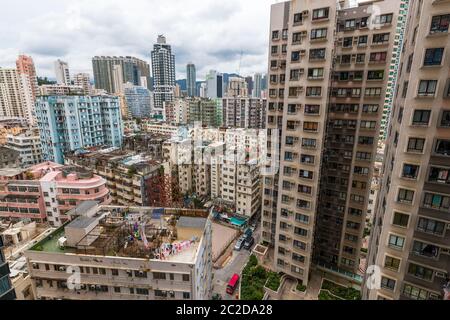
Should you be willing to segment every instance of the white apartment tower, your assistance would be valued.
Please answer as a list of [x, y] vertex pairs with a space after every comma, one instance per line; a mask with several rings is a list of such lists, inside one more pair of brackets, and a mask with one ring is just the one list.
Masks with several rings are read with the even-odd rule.
[[63, 85], [70, 85], [71, 83], [69, 67], [67, 62], [62, 61], [58, 59], [54, 64], [56, 79], [57, 79], [57, 83]]

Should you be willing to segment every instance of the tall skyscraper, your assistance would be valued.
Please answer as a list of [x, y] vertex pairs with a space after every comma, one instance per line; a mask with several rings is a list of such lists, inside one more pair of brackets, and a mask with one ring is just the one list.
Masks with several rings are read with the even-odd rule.
[[42, 144], [42, 156], [44, 160], [56, 162], [60, 164], [64, 164], [64, 155], [69, 152], [91, 147], [100, 146], [121, 147], [123, 139], [123, 126], [119, 98], [111, 96], [77, 96], [44, 96], [38, 97], [36, 105], [36, 116]]
[[382, 170], [383, 181], [377, 202], [367, 264], [379, 266], [381, 276], [381, 287], [364, 287], [363, 296], [368, 299], [413, 300], [449, 299], [450, 245], [450, 95], [449, 56], [450, 44], [448, 40], [450, 19], [450, 3], [445, 1], [416, 1], [411, 1], [399, 76], [386, 146], [384, 166]]
[[14, 300], [16, 297], [15, 292], [12, 286], [9, 275], [10, 272], [8, 264], [5, 257], [3, 253], [4, 242], [3, 241], [2, 235], [0, 235], [0, 300]]
[[[109, 93], [119, 94], [121, 92], [123, 84], [129, 82], [137, 86], [144, 86], [146, 85], [149, 90], [151, 89], [150, 68], [149, 64], [146, 62], [137, 58], [128, 56], [124, 57], [120, 56], [97, 56], [92, 59], [95, 87], [97, 89], [101, 89], [105, 90]], [[144, 84], [143, 78], [147, 79]]]
[[254, 76], [254, 82], [253, 97], [257, 98], [261, 98], [261, 94], [263, 89], [262, 86], [262, 76], [260, 73], [256, 73]]
[[57, 79], [57, 83], [63, 85], [70, 85], [71, 83], [69, 67], [67, 62], [62, 61], [58, 59], [54, 64], [56, 79]]
[[153, 51], [151, 52], [152, 68], [152, 73], [154, 81], [154, 98], [155, 114], [159, 115], [163, 115], [164, 102], [172, 102], [174, 98], [175, 80], [175, 56], [172, 52], [171, 45], [167, 44], [166, 39], [163, 35], [159, 35], [156, 44], [154, 44]]
[[187, 92], [189, 97], [195, 97], [196, 95], [196, 68], [194, 64], [190, 63], [187, 66]]
[[214, 70], [211, 70], [206, 77], [206, 94], [208, 98], [214, 99], [218, 98], [222, 98], [224, 94], [224, 82], [223, 75]]
[[275, 163], [279, 161], [280, 167], [278, 174], [266, 177], [264, 184], [263, 213], [263, 240], [275, 247], [275, 268], [307, 284], [311, 266], [339, 275], [346, 274], [361, 282], [361, 277], [358, 273], [364, 226], [383, 107], [396, 32], [400, 1], [380, 1], [352, 6], [349, 2], [329, 0], [310, 1], [302, 0], [272, 5], [269, 74], [269, 95], [267, 123], [269, 138], [278, 137], [279, 144], [267, 155]]
[[38, 92], [38, 87], [36, 71], [33, 59], [29, 56], [24, 55], [20, 55], [17, 60], [16, 62], [17, 72], [21, 75], [25, 75], [29, 82], [31, 91], [32, 92], [33, 100], [35, 100]]

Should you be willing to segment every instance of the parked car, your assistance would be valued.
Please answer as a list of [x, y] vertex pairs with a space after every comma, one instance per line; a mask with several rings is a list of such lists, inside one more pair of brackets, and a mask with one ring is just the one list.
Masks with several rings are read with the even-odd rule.
[[241, 238], [238, 239], [235, 245], [234, 250], [239, 251], [241, 250], [244, 244], [245, 240], [245, 239], [241, 237]]
[[244, 248], [247, 250], [250, 250], [255, 242], [255, 240], [252, 236], [251, 238], [247, 239], [244, 244]]

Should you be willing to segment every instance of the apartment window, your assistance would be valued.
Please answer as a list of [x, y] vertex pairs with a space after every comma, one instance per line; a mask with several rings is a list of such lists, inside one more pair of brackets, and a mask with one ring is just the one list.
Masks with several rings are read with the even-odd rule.
[[304, 122], [303, 129], [304, 131], [313, 132], [317, 132], [319, 124], [316, 122]]
[[382, 88], [366, 88], [365, 91], [365, 96], [370, 97], [377, 97], [381, 96], [382, 90]]
[[324, 68], [309, 68], [308, 73], [308, 78], [313, 79], [322, 79], [324, 76]]
[[364, 105], [363, 106], [363, 110], [362, 108], [363, 113], [377, 113], [379, 109], [379, 105], [377, 104], [366, 104]]
[[375, 24], [382, 24], [380, 25], [388, 24], [392, 23], [393, 15], [394, 14], [386, 14], [378, 16], [375, 19]]
[[368, 42], [368, 36], [366, 35], [362, 36], [361, 35], [358, 39], [358, 46], [366, 46]]
[[394, 280], [383, 276], [381, 279], [381, 287], [388, 290], [393, 291], [395, 287], [396, 281]]
[[431, 269], [419, 265], [413, 264], [415, 263], [410, 263], [408, 268], [408, 272], [409, 274], [414, 276], [423, 280], [430, 281], [433, 279], [433, 275], [434, 271]]
[[364, 175], [368, 175], [369, 173], [369, 168], [365, 167], [363, 167], [355, 166], [354, 168], [354, 172], [355, 174]]
[[442, 222], [430, 219], [424, 218], [419, 218], [417, 229], [419, 231], [435, 235], [441, 236], [445, 233], [446, 224]]
[[291, 54], [291, 61], [294, 62], [299, 62], [300, 60], [300, 51], [293, 51]]
[[348, 19], [350, 20], [346, 20], [344, 25], [346, 26], [344, 28], [347, 30], [352, 30], [356, 28], [356, 20], [354, 19]]
[[375, 129], [376, 127], [376, 121], [361, 121], [361, 126], [360, 124], [361, 129]]
[[399, 191], [397, 199], [398, 202], [409, 204], [412, 204], [414, 196], [414, 192], [413, 190], [403, 189], [399, 189]]
[[311, 155], [302, 155], [301, 158], [301, 163], [308, 164], [314, 164], [315, 160], [315, 157]]
[[190, 293], [188, 292], [183, 292], [183, 299], [187, 300], [190, 299]]
[[405, 81], [403, 87], [402, 94], [402, 98], [406, 98], [408, 90], [409, 82], [410, 81]]
[[358, 143], [364, 145], [373, 145], [374, 141], [374, 138], [372, 137], [360, 136], [358, 139]]
[[346, 233], [345, 236], [345, 240], [356, 243], [357, 241], [358, 243], [358, 236], [353, 235]]
[[424, 206], [430, 208], [442, 211], [448, 211], [450, 208], [450, 197], [442, 195], [429, 193], [425, 193], [424, 202]]
[[307, 237], [308, 233], [309, 232], [305, 229], [297, 227], [295, 227], [294, 232], [295, 234], [303, 237]]
[[349, 221], [348, 220], [346, 227], [347, 225], [347, 228], [355, 230], [359, 230], [361, 226], [360, 224], [355, 222]]
[[414, 53], [412, 53], [408, 58], [407, 66], [406, 70], [408, 73], [412, 71], [411, 70], [413, 62], [414, 57]]
[[309, 216], [301, 214], [298, 214], [297, 212], [296, 217], [296, 221], [301, 222], [299, 223], [309, 224]]
[[303, 21], [303, 17], [302, 13], [297, 13], [295, 14], [294, 15], [294, 24], [301, 24]]
[[290, 72], [290, 80], [293, 81], [298, 81], [300, 77], [300, 69], [291, 69]]
[[375, 63], [381, 63], [386, 62], [387, 56], [387, 52], [375, 52], [370, 54], [370, 62]]
[[385, 44], [389, 42], [390, 33], [383, 33], [381, 34], [374, 34], [372, 39], [372, 43], [375, 44]]
[[304, 138], [302, 140], [302, 147], [309, 148], [316, 148], [316, 139], [312, 139]]
[[277, 30], [275, 31], [273, 31], [272, 34], [272, 40], [278, 40], [279, 38], [279, 31]]
[[182, 276], [182, 280], [185, 282], [189, 282], [190, 280], [190, 275], [188, 274], [183, 274]]
[[422, 153], [424, 148], [425, 140], [426, 139], [420, 138], [410, 138], [408, 142], [408, 144], [407, 151], [409, 152]]
[[429, 48], [431, 49], [426, 49], [424, 61], [424, 66], [437, 66], [441, 65], [443, 57], [444, 48]]
[[430, 120], [431, 112], [430, 110], [415, 110], [414, 112], [412, 124], [415, 125], [424, 125], [428, 126]]
[[301, 44], [303, 35], [302, 34], [301, 32], [295, 32], [297, 33], [293, 33], [292, 38], [292, 44]]
[[388, 269], [395, 270], [393, 271], [398, 271], [400, 266], [400, 259], [395, 258], [390, 256], [386, 256], [385, 259], [384, 267]]
[[292, 255], [292, 260], [297, 262], [300, 263], [304, 263], [305, 261], [305, 257], [301, 255], [294, 253]]
[[343, 40], [343, 47], [346, 48], [351, 48], [353, 45], [353, 37], [345, 37]]
[[402, 177], [410, 179], [417, 179], [418, 174], [419, 170], [420, 167], [418, 165], [408, 164], [404, 164], [403, 167], [402, 173]]
[[405, 240], [403, 237], [391, 234], [389, 237], [389, 247], [399, 250], [402, 250], [404, 246]]
[[271, 60], [271, 68], [274, 69], [278, 67], [278, 63], [277, 60]]
[[301, 250], [305, 251], [307, 248], [307, 244], [301, 241], [295, 240], [293, 242], [294, 247], [295, 247]]
[[429, 175], [428, 181], [433, 182], [446, 184], [450, 184], [450, 169], [434, 167], [431, 167]]
[[156, 280], [166, 280], [166, 275], [165, 273], [155, 272], [153, 274], [153, 279]]
[[446, 140], [438, 139], [436, 142], [435, 153], [438, 154], [448, 156], [450, 156], [450, 140]]
[[313, 10], [313, 13], [312, 20], [327, 19], [329, 16], [329, 8], [320, 8], [322, 9], [317, 9]]
[[356, 158], [357, 160], [364, 161], [371, 160], [372, 156], [373, 155], [369, 152], [357, 152], [356, 154]]
[[434, 96], [436, 92], [437, 86], [437, 80], [421, 80], [419, 84], [418, 95], [421, 96]]
[[407, 284], [405, 284], [403, 291], [403, 295], [411, 299], [416, 300], [427, 300], [428, 298], [429, 292], [424, 289]]
[[409, 215], [397, 212], [394, 212], [393, 225], [394, 225], [398, 226], [407, 228], [409, 221]]
[[313, 179], [313, 173], [312, 171], [304, 170], [300, 170], [299, 178], [300, 176], [300, 178], [309, 179]]
[[321, 97], [322, 93], [322, 87], [307, 87], [306, 94], [307, 97]]
[[[440, 125], [443, 127], [450, 127], [450, 111], [443, 111], [441, 120]], [[450, 86], [449, 87], [450, 89]]]
[[447, 15], [443, 15], [433, 16], [431, 24], [430, 33], [444, 33], [448, 32], [450, 20], [450, 14], [445, 14]]
[[325, 39], [327, 36], [327, 28], [321, 28], [319, 29], [312, 29], [311, 32], [311, 40]]
[[383, 80], [384, 78], [384, 70], [371, 70], [373, 71], [369, 71], [367, 76], [367, 80]]
[[319, 49], [310, 49], [309, 59], [312, 60], [321, 60], [325, 59], [326, 48], [321, 48]]
[[277, 54], [278, 52], [278, 46], [272, 46], [271, 49], [271, 53], [273, 54]]
[[311, 105], [307, 104], [309, 105], [305, 105], [305, 114], [312, 115], [318, 115], [320, 112], [320, 105]]
[[429, 258], [437, 258], [439, 255], [439, 247], [436, 246], [431, 244], [427, 244], [419, 241], [414, 241], [413, 246], [412, 252], [417, 255], [422, 256]]

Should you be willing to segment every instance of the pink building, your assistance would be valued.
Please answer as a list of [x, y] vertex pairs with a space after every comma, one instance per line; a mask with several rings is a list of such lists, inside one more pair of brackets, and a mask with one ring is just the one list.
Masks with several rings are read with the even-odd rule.
[[97, 201], [101, 204], [111, 204], [110, 190], [106, 187], [106, 180], [83, 168], [71, 166], [65, 166], [50, 162], [46, 162], [24, 170], [14, 169], [0, 170], [0, 216], [14, 219], [27, 218], [41, 222], [48, 221], [51, 225], [58, 226], [68, 220], [67, 212], [84, 201]]

